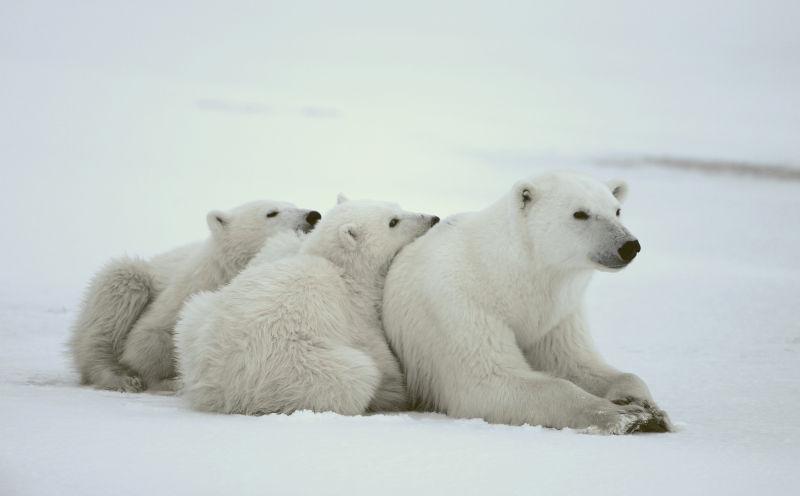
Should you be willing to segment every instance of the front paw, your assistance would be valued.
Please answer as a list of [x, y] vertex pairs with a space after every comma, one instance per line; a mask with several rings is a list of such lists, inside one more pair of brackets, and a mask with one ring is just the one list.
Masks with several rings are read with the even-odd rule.
[[613, 403], [619, 405], [633, 405], [640, 406], [652, 415], [651, 419], [647, 422], [642, 424], [637, 427], [636, 432], [671, 432], [673, 429], [670, 419], [666, 412], [662, 410], [651, 400], [643, 398], [639, 398], [632, 396], [626, 396], [612, 400]]
[[146, 386], [141, 378], [135, 375], [122, 375], [115, 378], [115, 382], [99, 386], [100, 388], [110, 390], [128, 393], [139, 393], [145, 390]]
[[641, 432], [643, 427], [652, 423], [653, 415], [641, 406], [635, 405], [616, 405], [603, 399], [602, 402], [591, 406], [585, 409], [580, 416], [579, 423], [585, 425], [584, 432], [594, 434], [610, 434], [615, 435]]

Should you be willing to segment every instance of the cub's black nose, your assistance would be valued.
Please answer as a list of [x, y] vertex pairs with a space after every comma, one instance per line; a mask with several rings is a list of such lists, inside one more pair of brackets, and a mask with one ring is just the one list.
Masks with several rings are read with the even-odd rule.
[[316, 211], [312, 211], [308, 213], [306, 217], [306, 221], [311, 225], [315, 225], [317, 221], [321, 220], [321, 214]]
[[431, 227], [432, 227], [437, 224], [440, 220], [441, 219], [437, 216], [433, 216], [430, 223]]
[[641, 251], [641, 246], [637, 239], [632, 241], [627, 241], [618, 249], [618, 253], [622, 260], [628, 263], [634, 259], [637, 253]]

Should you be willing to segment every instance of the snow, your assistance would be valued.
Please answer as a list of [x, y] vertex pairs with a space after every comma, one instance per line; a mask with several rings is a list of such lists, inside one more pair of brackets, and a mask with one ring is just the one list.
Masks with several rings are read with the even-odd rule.
[[[700, 2], [581, 4], [575, 2], [450, 6], [411, 2], [390, 8], [358, 3], [229, 6], [223, 12], [209, 5], [147, 7], [105, 3], [73, 5], [31, 2], [3, 6], [0, 18], [0, 205], [6, 229], [0, 254], [0, 494], [387, 494], [575, 494], [579, 492], [673, 494], [795, 494], [800, 483], [800, 263], [800, 182], [796, 178], [648, 166], [646, 156], [799, 167], [800, 85], [798, 3]], [[396, 200], [406, 208], [446, 215], [487, 205], [521, 177], [554, 168], [578, 169], [602, 178], [624, 177], [632, 187], [623, 218], [644, 245], [642, 255], [621, 274], [598, 274], [588, 294], [589, 321], [599, 348], [612, 364], [642, 376], [679, 429], [673, 434], [605, 437], [532, 427], [509, 427], [418, 413], [350, 418], [306, 413], [254, 418], [193, 413], [174, 395], [122, 394], [79, 387], [64, 351], [83, 285], [105, 259], [126, 252], [147, 255], [205, 235], [205, 212], [265, 196], [324, 211], [338, 193]]]
[[[306, 413], [256, 418], [193, 413], [175, 396], [105, 392], [79, 387], [63, 353], [68, 325], [74, 317], [76, 299], [21, 296], [8, 292], [0, 299], [0, 485], [6, 494], [201, 494], [410, 493], [517, 494], [534, 490], [549, 494], [571, 494], [593, 490], [625, 493], [680, 494], [793, 494], [800, 481], [795, 463], [800, 455], [800, 322], [797, 317], [800, 273], [796, 260], [800, 231], [794, 212], [800, 210], [800, 183], [666, 171], [591, 169], [597, 176], [626, 175], [633, 190], [624, 212], [628, 226], [642, 239], [644, 251], [631, 267], [618, 274], [599, 274], [589, 292], [589, 313], [597, 344], [612, 363], [641, 375], [680, 429], [675, 434], [604, 437], [532, 427], [508, 427], [417, 413], [350, 418]], [[501, 172], [492, 188], [501, 191], [520, 170]]]

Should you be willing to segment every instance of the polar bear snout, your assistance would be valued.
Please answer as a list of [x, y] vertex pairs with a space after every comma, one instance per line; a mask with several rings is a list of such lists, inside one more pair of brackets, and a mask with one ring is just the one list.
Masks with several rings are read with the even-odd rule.
[[312, 210], [306, 215], [305, 219], [308, 224], [312, 226], [314, 226], [321, 218], [322, 217], [320, 213], [316, 211]]
[[301, 231], [307, 233], [311, 232], [322, 216], [318, 211], [313, 210], [309, 211], [300, 211], [301, 225], [297, 228]]
[[641, 246], [638, 240], [634, 240], [627, 241], [618, 249], [618, 253], [620, 257], [626, 264], [631, 262], [641, 250]]
[[417, 236], [421, 236], [428, 232], [432, 228], [441, 220], [438, 216], [429, 214], [419, 214], [418, 218], [415, 223], [417, 227]]
[[[614, 271], [622, 269], [629, 265], [641, 250], [641, 246], [640, 242], [625, 231], [626, 236], [617, 237], [615, 242], [600, 252], [590, 256], [589, 260], [595, 264], [594, 267], [603, 270], [607, 270]], [[621, 245], [616, 244], [621, 242]]]

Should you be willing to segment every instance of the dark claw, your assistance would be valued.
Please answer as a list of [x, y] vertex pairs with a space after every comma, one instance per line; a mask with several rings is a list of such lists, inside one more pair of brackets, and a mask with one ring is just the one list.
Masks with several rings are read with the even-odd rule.
[[622, 405], [638, 404], [644, 408], [651, 416], [646, 422], [635, 423], [629, 428], [628, 432], [648, 432], [657, 433], [670, 431], [669, 422], [665, 413], [661, 410], [656, 408], [647, 400], [636, 400], [638, 399], [627, 395], [626, 397], [611, 401], [615, 404]]
[[654, 412], [650, 412], [653, 414], [647, 421], [633, 425], [630, 432], [636, 432], [659, 433], [668, 432], [669, 430], [665, 417]]

